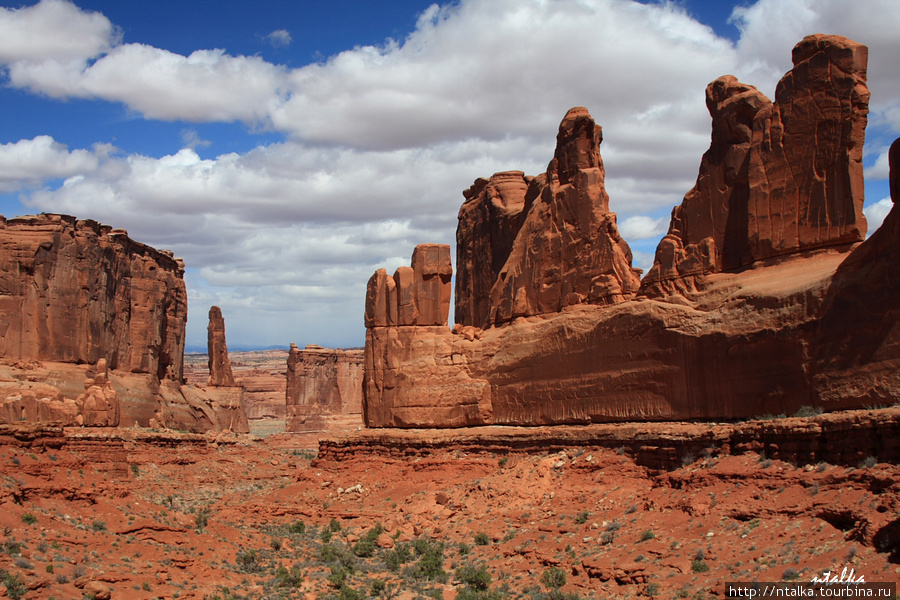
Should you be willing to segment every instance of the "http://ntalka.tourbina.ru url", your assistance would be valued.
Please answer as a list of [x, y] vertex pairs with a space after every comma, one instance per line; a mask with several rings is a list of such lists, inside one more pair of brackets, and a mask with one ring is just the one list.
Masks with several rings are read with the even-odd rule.
[[808, 582], [791, 581], [771, 582], [727, 582], [727, 596], [733, 598], [767, 599], [772, 598], [825, 598], [848, 599], [864, 598], [894, 600], [897, 589], [896, 583], [884, 582], [866, 582], [863, 575], [856, 576], [854, 571], [845, 569], [839, 574], [827, 571]]

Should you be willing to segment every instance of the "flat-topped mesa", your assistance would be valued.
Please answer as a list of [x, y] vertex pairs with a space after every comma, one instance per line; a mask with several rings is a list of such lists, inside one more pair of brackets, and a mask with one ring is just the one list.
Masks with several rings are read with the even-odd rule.
[[0, 357], [91, 364], [105, 358], [110, 368], [127, 372], [151, 374], [159, 378], [180, 382], [182, 377], [187, 300], [183, 277], [185, 265], [168, 251], [159, 251], [130, 239], [125, 231], [65, 215], [43, 214], [6, 220], [0, 218]]
[[696, 185], [673, 212], [669, 231], [657, 248], [654, 265], [642, 282], [641, 295], [656, 296], [694, 291], [708, 273], [737, 270], [754, 262], [821, 248], [847, 246], [865, 239], [866, 223], [862, 210], [864, 200], [862, 154], [869, 94], [866, 84], [867, 47], [839, 36], [812, 35], [803, 39], [793, 50], [793, 68], [778, 82], [774, 104], [755, 88], [726, 75], [708, 85], [705, 98], [712, 118], [711, 146], [702, 159]]
[[208, 386], [235, 387], [235, 382], [226, 344], [224, 319], [220, 307], [212, 306], [209, 312], [208, 339], [208, 357], [209, 371]]
[[[569, 110], [560, 124], [555, 154], [546, 172], [529, 181], [524, 200], [524, 219], [515, 237], [504, 265], [491, 285], [489, 323], [497, 325], [522, 317], [558, 312], [567, 306], [579, 304], [614, 304], [633, 297], [639, 286], [640, 271], [631, 267], [631, 250], [619, 234], [614, 214], [608, 211], [609, 198], [604, 186], [604, 170], [599, 148], [603, 133], [585, 108], [577, 107]], [[461, 220], [456, 239], [466, 242], [473, 240], [474, 234], [461, 230], [466, 224]], [[456, 304], [464, 306], [473, 302], [462, 294]], [[460, 292], [474, 294], [482, 283]], [[502, 226], [498, 223], [481, 227], [492, 231]], [[480, 273], [491, 273], [487, 268], [481, 268]]]
[[340, 350], [308, 344], [304, 350], [292, 343], [287, 361], [285, 402], [286, 406], [286, 431], [298, 433], [337, 433], [346, 432], [362, 426], [363, 366], [364, 360], [363, 351], [358, 349]]
[[414, 250], [410, 267], [400, 266], [391, 279], [384, 269], [378, 269], [369, 280], [367, 288], [365, 322], [366, 328], [399, 326], [444, 326], [448, 324], [451, 290], [452, 268], [450, 258], [450, 246], [442, 244], [419, 244]]

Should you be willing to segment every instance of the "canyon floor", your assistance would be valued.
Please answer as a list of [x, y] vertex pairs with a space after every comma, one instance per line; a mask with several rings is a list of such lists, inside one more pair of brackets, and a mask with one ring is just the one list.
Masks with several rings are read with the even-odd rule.
[[[727, 595], [726, 582], [809, 580], [827, 571], [851, 570], [868, 581], [900, 582], [900, 465], [865, 456], [857, 464], [833, 464], [823, 461], [792, 464], [757, 452], [688, 454], [667, 469], [645, 467], [625, 448], [602, 447], [573, 439], [571, 446], [540, 450], [541, 431], [523, 434], [530, 444], [510, 444], [506, 428], [484, 432], [478, 444], [428, 446], [429, 431], [404, 432], [391, 443], [389, 434], [380, 434], [379, 445], [394, 443], [390, 451], [318, 454], [311, 442], [285, 434], [266, 437], [197, 435], [141, 429], [67, 429], [24, 425], [0, 427], [0, 570], [7, 597], [32, 599], [125, 598], [269, 599], [284, 598], [713, 598]], [[873, 411], [897, 422], [900, 407]], [[424, 440], [413, 453], [405, 450], [410, 436]]]

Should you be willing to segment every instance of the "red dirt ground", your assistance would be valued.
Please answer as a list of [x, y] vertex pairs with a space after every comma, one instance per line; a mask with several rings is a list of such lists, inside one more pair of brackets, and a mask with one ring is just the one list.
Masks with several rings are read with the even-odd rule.
[[[459, 594], [468, 598], [707, 598], [726, 595], [726, 581], [808, 580], [827, 571], [852, 570], [868, 582], [900, 580], [897, 533], [900, 510], [900, 466], [867, 460], [855, 467], [821, 463], [796, 466], [750, 452], [735, 456], [703, 456], [675, 470], [654, 472], [613, 449], [577, 446], [561, 452], [497, 455], [489, 451], [440, 449], [424, 456], [404, 458], [367, 455], [351, 460], [314, 460], [315, 451], [301, 449], [286, 435], [259, 440], [178, 434], [125, 435], [111, 430], [61, 437], [57, 429], [0, 444], [0, 566], [9, 597], [32, 599], [273, 598], [454, 598]], [[542, 576], [554, 567], [564, 572], [566, 583], [556, 592], [542, 583]], [[491, 582], [478, 592], [467, 566], [485, 566]], [[364, 537], [379, 522], [383, 533]]]

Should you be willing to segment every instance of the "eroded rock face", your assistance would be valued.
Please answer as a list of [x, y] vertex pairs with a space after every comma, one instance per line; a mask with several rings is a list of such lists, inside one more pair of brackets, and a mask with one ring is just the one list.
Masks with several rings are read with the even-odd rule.
[[0, 221], [0, 357], [96, 364], [103, 357], [111, 369], [152, 375], [179, 381], [182, 375], [187, 300], [183, 278], [184, 264], [167, 252], [161, 252], [130, 239], [125, 232], [88, 220], [79, 221], [69, 216], [46, 214]]
[[[417, 423], [445, 423], [449, 418], [460, 425], [472, 424], [469, 409], [458, 410], [456, 403], [461, 397], [457, 388], [460, 384], [459, 369], [452, 363], [449, 352], [445, 346], [450, 303], [452, 267], [450, 261], [450, 247], [446, 245], [423, 244], [416, 247], [409, 267], [399, 267], [391, 280], [381, 268], [370, 278], [367, 289], [366, 320], [367, 329], [363, 386], [366, 397], [372, 399], [366, 404], [364, 417], [367, 424], [402, 426]], [[418, 356], [424, 360], [421, 366], [415, 362]], [[411, 410], [415, 416], [405, 416], [406, 410]], [[406, 381], [417, 383], [411, 387], [406, 385]], [[291, 366], [289, 358], [289, 382]]]
[[852, 244], [865, 238], [862, 155], [869, 97], [866, 81], [867, 47], [839, 36], [806, 36], [793, 50], [793, 67], [777, 85], [774, 103], [754, 88], [726, 75], [712, 82], [706, 90], [706, 103], [712, 117], [712, 138], [709, 150], [704, 154], [696, 185], [673, 212], [669, 231], [657, 248], [654, 265], [643, 281], [641, 294], [653, 296], [692, 292], [703, 283], [705, 274], [738, 269], [760, 260], [789, 255], [801, 251]]
[[525, 198], [525, 216], [505, 263], [491, 288], [489, 322], [499, 325], [517, 318], [557, 312], [568, 306], [580, 304], [610, 304], [630, 299], [639, 288], [640, 271], [631, 268], [631, 251], [618, 232], [614, 215], [608, 209], [609, 199], [604, 186], [604, 170], [599, 148], [602, 138], [601, 130], [584, 107], [570, 109], [560, 125], [555, 155], [546, 172], [530, 181]]
[[494, 174], [489, 180], [481, 179], [465, 192], [457, 232], [457, 258], [460, 270], [457, 282], [455, 329], [461, 337], [450, 336], [446, 328], [451, 272], [448, 247], [419, 245], [413, 255], [412, 267], [398, 267], [392, 283], [383, 269], [376, 272], [368, 283], [366, 307], [366, 422], [376, 426], [462, 426], [489, 423], [494, 419], [489, 382], [471, 377], [466, 366], [469, 359], [455, 344], [480, 338], [481, 329], [523, 317], [558, 313], [565, 307], [582, 304], [614, 304], [633, 297], [639, 286], [639, 271], [631, 267], [631, 252], [618, 233], [604, 185], [604, 170], [599, 151], [602, 135], [586, 108], [571, 108], [560, 124], [555, 154], [545, 173], [532, 179], [517, 171]]
[[819, 394], [831, 401], [849, 397], [867, 399], [869, 405], [892, 404], [891, 399], [897, 397], [897, 382], [900, 377], [900, 276], [898, 272], [900, 257], [900, 138], [892, 144], [889, 152], [890, 187], [893, 206], [880, 227], [864, 242], [857, 247], [838, 268], [829, 287], [816, 327], [813, 349], [812, 376]]
[[118, 395], [109, 379], [107, 367], [105, 359], [101, 359], [96, 366], [94, 377], [85, 380], [85, 392], [75, 400], [80, 413], [78, 423], [85, 426], [114, 427], [119, 425], [120, 417], [120, 408]]
[[0, 403], [0, 423], [37, 422], [58, 423], [62, 425], [76, 425], [79, 418], [79, 408], [74, 399], [65, 398], [57, 387], [45, 384], [35, 384], [25, 387], [4, 385], [2, 390], [5, 397]]
[[365, 319], [366, 327], [386, 327], [398, 325], [447, 325], [449, 316], [452, 270], [449, 245], [437, 244], [420, 244], [414, 250], [411, 261], [412, 266], [400, 266], [391, 279], [384, 269], [380, 269], [370, 278], [367, 288]]
[[363, 425], [362, 411], [363, 399], [363, 350], [352, 350], [329, 349], [318, 346], [308, 346], [302, 350], [292, 343], [287, 363], [287, 384], [285, 399], [287, 416], [285, 430], [291, 432], [314, 433], [348, 431]]
[[208, 384], [212, 386], [229, 387], [234, 387], [235, 383], [231, 363], [229, 359], [225, 335], [225, 324], [221, 309], [217, 306], [212, 306], [209, 311], [208, 342], [209, 377]]

